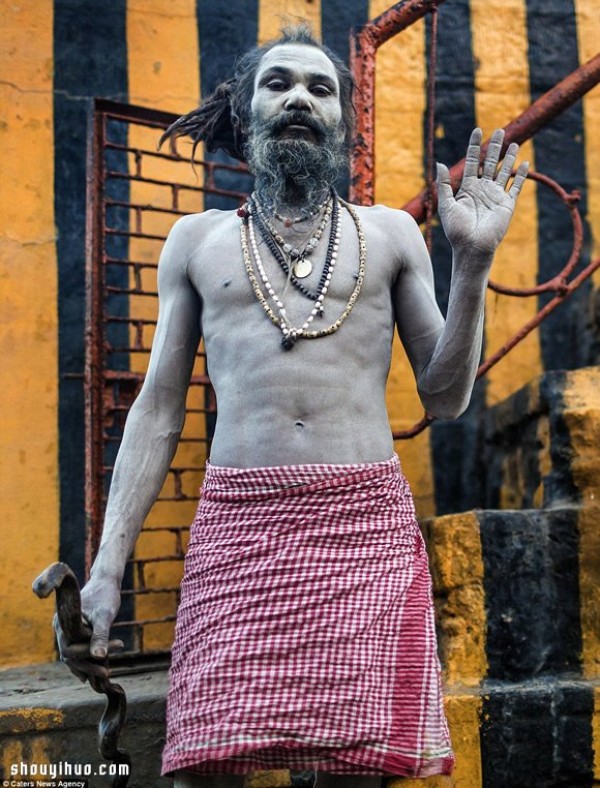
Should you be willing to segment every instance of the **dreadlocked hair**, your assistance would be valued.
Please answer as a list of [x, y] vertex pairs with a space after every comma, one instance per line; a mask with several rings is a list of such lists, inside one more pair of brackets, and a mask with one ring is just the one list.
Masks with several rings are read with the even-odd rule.
[[319, 43], [314, 37], [310, 27], [305, 21], [296, 25], [283, 28], [280, 38], [250, 50], [237, 61], [233, 77], [221, 83], [209, 97], [198, 108], [183, 116], [166, 129], [159, 141], [159, 148], [169, 139], [171, 152], [176, 152], [176, 138], [187, 136], [193, 140], [192, 159], [199, 143], [204, 141], [207, 151], [212, 152], [221, 149], [238, 160], [245, 161], [244, 148], [251, 119], [251, 103], [254, 91], [255, 76], [263, 56], [274, 47], [284, 44], [302, 44], [318, 48], [330, 59], [336, 71], [340, 87], [340, 101], [346, 147], [350, 147], [352, 141], [355, 115], [353, 96], [355, 85], [351, 72], [340, 58], [327, 47]]

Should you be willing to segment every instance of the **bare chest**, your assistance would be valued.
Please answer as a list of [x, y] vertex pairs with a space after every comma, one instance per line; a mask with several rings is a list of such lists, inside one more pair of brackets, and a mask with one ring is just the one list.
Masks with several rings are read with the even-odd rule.
[[[223, 321], [241, 321], [247, 326], [265, 320], [274, 324], [283, 318], [291, 327], [320, 332], [355, 311], [365, 313], [365, 320], [373, 309], [391, 311], [389, 296], [394, 276], [393, 267], [376, 233], [371, 232], [342, 208], [337, 236], [328, 226], [310, 255], [305, 255], [300, 265], [295, 265], [296, 258], [280, 251], [260, 233], [255, 223], [243, 226], [236, 216], [208, 236], [196, 252], [188, 270], [203, 303], [203, 328], [205, 336]], [[311, 237], [303, 228], [291, 228], [285, 239], [291, 245], [302, 249]]]

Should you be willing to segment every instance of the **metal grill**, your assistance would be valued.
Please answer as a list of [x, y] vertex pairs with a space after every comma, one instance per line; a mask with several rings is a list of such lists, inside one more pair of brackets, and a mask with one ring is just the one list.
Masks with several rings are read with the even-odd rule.
[[[88, 166], [88, 226], [86, 350], [86, 476], [87, 570], [98, 549], [107, 495], [127, 413], [140, 388], [146, 371], [157, 318], [157, 267], [160, 250], [175, 219], [204, 209], [208, 200], [220, 199], [220, 207], [237, 207], [245, 198], [251, 182], [246, 167], [197, 160], [192, 168], [189, 157], [155, 150], [161, 131], [176, 119], [176, 115], [97, 100], [94, 110]], [[158, 499], [148, 517], [125, 576], [121, 616], [114, 625], [130, 653], [164, 651], [170, 646], [185, 548], [209, 449], [216, 407], [215, 398], [206, 373], [204, 351], [199, 348], [186, 404], [186, 422], [178, 450]]]
[[[214, 207], [236, 208], [250, 190], [251, 180], [244, 166], [200, 160], [193, 170], [188, 157], [155, 150], [159, 133], [177, 118], [168, 113], [97, 100], [91, 126], [88, 168], [88, 210], [86, 368], [86, 476], [87, 568], [91, 565], [99, 544], [105, 503], [126, 415], [143, 382], [156, 321], [157, 306], [156, 271], [159, 252], [173, 222], [182, 215], [203, 210], [209, 200], [220, 200]], [[163, 652], [170, 647], [189, 524], [193, 517], [215, 416], [215, 399], [206, 373], [204, 352], [198, 354], [188, 395], [186, 426], [166, 483], [146, 522], [124, 580], [124, 605], [115, 626], [132, 654]], [[427, 14], [431, 14], [433, 42], [437, 31], [435, 11], [444, 0], [404, 0], [362, 27], [351, 38], [351, 65], [357, 84], [357, 143], [353, 152], [351, 200], [367, 205], [373, 201], [374, 169], [374, 81], [377, 47]], [[490, 283], [491, 288], [514, 296], [534, 295], [543, 290], [557, 294], [546, 306], [480, 368], [480, 376], [508, 352], [600, 266], [600, 259], [594, 260], [569, 281], [581, 249], [581, 224], [575, 204], [578, 195], [566, 193], [542, 174], [533, 177], [555, 191], [573, 215], [574, 251], [561, 273], [528, 293]], [[600, 81], [600, 55], [582, 66], [506, 126], [506, 141], [525, 141]], [[435, 204], [432, 173], [435, 46], [428, 71], [428, 150], [427, 189], [404, 206], [417, 220], [430, 223]], [[432, 421], [426, 414], [412, 429], [394, 433], [394, 439], [414, 437]], [[459, 183], [464, 161], [451, 168], [452, 181]]]

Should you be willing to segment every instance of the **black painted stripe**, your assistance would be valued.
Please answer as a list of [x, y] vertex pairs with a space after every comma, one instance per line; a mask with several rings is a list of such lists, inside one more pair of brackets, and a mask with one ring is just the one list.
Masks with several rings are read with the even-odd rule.
[[[434, 146], [435, 160], [451, 165], [463, 157], [470, 134], [476, 124], [474, 95], [475, 83], [470, 11], [468, 0], [456, 0], [439, 6], [438, 25], [435, 118], [436, 127], [443, 130], [443, 135], [436, 136]], [[485, 404], [485, 382], [481, 381], [476, 385], [468, 412], [456, 422], [435, 422], [431, 429], [436, 510], [437, 514], [468, 510], [480, 504], [482, 488], [478, 421]], [[451, 272], [451, 249], [440, 225], [433, 227], [432, 240], [432, 258], [434, 267], [437, 299], [444, 313], [447, 309]], [[431, 48], [431, 24], [427, 21], [427, 59]], [[423, 133], [426, 140], [426, 124]]]
[[483, 785], [490, 788], [553, 788], [560, 786], [571, 788], [589, 788], [594, 781], [593, 766], [593, 743], [591, 721], [594, 703], [592, 686], [582, 682], [550, 680], [531, 682], [512, 685], [491, 682], [484, 687], [481, 714], [481, 733], [480, 738]]
[[579, 548], [578, 511], [570, 507], [545, 510], [529, 510], [483, 511], [479, 515], [483, 561], [487, 624], [486, 645], [489, 678], [507, 681], [519, 681], [544, 675], [580, 671], [582, 642], [580, 621], [578, 552]]
[[[249, 49], [257, 45], [258, 33], [258, 0], [230, 0], [225, 7], [215, 3], [211, 0], [198, 0], [196, 4], [200, 55], [200, 73], [201, 93], [203, 98], [207, 97], [218, 84], [232, 75], [237, 58]], [[222, 188], [242, 191], [251, 191], [251, 179], [240, 174], [220, 171], [216, 177], [217, 184]], [[237, 207], [237, 202], [230, 198], [207, 194], [205, 198], [205, 208], [216, 208], [227, 210]], [[206, 153], [205, 159], [227, 164], [238, 164], [237, 160], [220, 151], [214, 154]]]
[[[369, 5], [368, 0], [354, 0], [350, 2], [343, 0], [321, 0], [321, 15], [322, 43], [330, 49], [347, 64], [349, 63], [350, 36], [353, 29], [357, 29], [364, 25], [369, 19]], [[345, 172], [336, 185], [337, 190], [343, 197], [347, 197], [349, 188], [349, 175]]]
[[[575, 9], [573, 0], [527, 0], [527, 26], [530, 85], [532, 100], [544, 93], [579, 65]], [[580, 204], [584, 217], [586, 212], [585, 194], [586, 178], [584, 127], [582, 103], [578, 102], [535, 136], [533, 141], [536, 167], [539, 171], [555, 179], [567, 190], [581, 189], [583, 198]], [[541, 346], [544, 369], [574, 369], [591, 362], [591, 332], [586, 324], [587, 314], [586, 303], [591, 285], [588, 281], [541, 325]], [[558, 200], [546, 188], [538, 188], [537, 204], [539, 220], [539, 266], [538, 281], [545, 281], [554, 275], [563, 267], [569, 256], [572, 240], [571, 223], [567, 212]], [[541, 296], [540, 307], [548, 300], [550, 296]]]
[[[201, 96], [205, 98], [223, 81], [231, 77], [237, 60], [244, 52], [257, 45], [258, 33], [258, 0], [229, 0], [226, 9], [210, 0], [197, 0], [196, 7], [200, 60], [200, 74]], [[218, 172], [215, 179], [218, 185], [226, 189], [251, 192], [252, 188], [252, 179], [248, 176], [225, 172]], [[237, 208], [237, 202], [233, 199], [217, 195], [205, 194], [204, 205], [206, 209], [214, 208], [224, 210]], [[222, 151], [214, 153], [205, 152], [205, 160], [236, 165], [240, 163]], [[206, 433], [210, 440], [214, 434], [216, 419], [212, 414], [206, 414]], [[209, 406], [209, 395], [207, 391], [205, 405]]]
[[333, 50], [347, 65], [349, 61], [350, 37], [352, 29], [357, 29], [369, 21], [369, 0], [353, 0], [349, 2], [345, 0], [321, 0], [321, 16], [322, 40], [323, 44]]
[[123, 101], [127, 98], [127, 69], [125, 23], [126, 0], [114, 0], [100, 8], [95, 0], [54, 0], [54, 102], [55, 164], [55, 210], [57, 229], [59, 345], [59, 447], [61, 515], [60, 556], [72, 566], [81, 579], [84, 571], [85, 520], [84, 515], [84, 401], [83, 394], [85, 283], [84, 277], [85, 255], [86, 148], [87, 118], [93, 98], [97, 96]]

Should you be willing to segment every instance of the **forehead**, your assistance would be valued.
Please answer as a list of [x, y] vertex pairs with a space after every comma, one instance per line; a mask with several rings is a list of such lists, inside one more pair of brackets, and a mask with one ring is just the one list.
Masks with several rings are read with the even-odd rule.
[[288, 43], [275, 46], [262, 57], [256, 74], [255, 87], [263, 74], [272, 69], [285, 69], [300, 75], [323, 75], [338, 84], [337, 72], [331, 60], [317, 47], [305, 44]]

